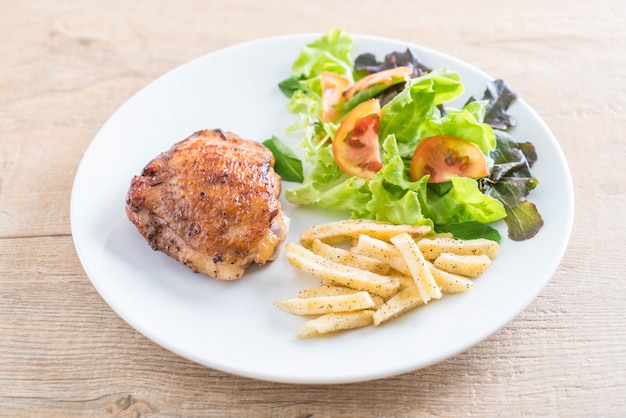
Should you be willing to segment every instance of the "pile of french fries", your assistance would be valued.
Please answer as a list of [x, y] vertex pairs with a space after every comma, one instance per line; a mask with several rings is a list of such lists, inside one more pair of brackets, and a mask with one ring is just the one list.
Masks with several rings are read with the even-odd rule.
[[478, 277], [488, 269], [498, 254], [499, 246], [496, 242], [485, 239], [459, 240], [447, 235], [433, 234], [429, 226], [398, 225], [368, 220], [345, 220], [307, 228], [300, 237], [300, 244], [292, 242], [286, 244], [285, 253], [292, 266], [322, 279], [319, 286], [303, 289], [295, 298], [275, 301], [275, 305], [288, 312], [296, 315], [316, 317], [305, 322], [296, 333], [297, 338], [305, 338], [372, 325], [378, 326], [406, 312], [440, 298], [445, 294], [465, 292], [474, 286], [472, 279]]

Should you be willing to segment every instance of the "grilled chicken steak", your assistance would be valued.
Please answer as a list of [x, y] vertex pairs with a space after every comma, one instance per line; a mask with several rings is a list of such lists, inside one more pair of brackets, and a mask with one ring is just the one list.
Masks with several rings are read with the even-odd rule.
[[263, 264], [277, 255], [279, 246], [286, 236], [288, 221], [278, 200], [282, 180], [274, 171], [274, 158], [271, 152], [259, 143], [243, 139], [232, 133], [219, 130], [206, 130], [197, 132], [156, 157], [144, 168], [142, 174], [132, 179], [126, 202], [126, 212], [128, 217], [155, 250], [162, 251], [193, 270], [223, 280], [238, 279], [252, 263]]

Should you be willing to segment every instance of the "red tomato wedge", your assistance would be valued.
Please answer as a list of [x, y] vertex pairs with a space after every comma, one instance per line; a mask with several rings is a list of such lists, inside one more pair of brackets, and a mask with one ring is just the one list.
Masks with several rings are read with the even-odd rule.
[[474, 144], [459, 138], [451, 136], [437, 136], [421, 139], [413, 155], [410, 167], [411, 181], [417, 181], [427, 174], [430, 175], [428, 183], [439, 183], [450, 181], [453, 175], [457, 175], [477, 179], [490, 175], [490, 169], [487, 159], [481, 150]]
[[372, 178], [382, 167], [379, 145], [378, 135], [380, 119], [380, 105], [378, 100], [372, 99], [359, 104], [344, 117], [335, 134], [332, 145], [333, 156], [340, 169], [349, 176], [356, 176], [367, 179]]
[[413, 71], [410, 67], [403, 66], [398, 67], [370, 74], [362, 78], [356, 82], [348, 89], [343, 93], [345, 98], [349, 100], [358, 92], [366, 89], [376, 84], [381, 83], [391, 85], [409, 79]]
[[344, 76], [331, 72], [323, 72], [321, 75], [321, 83], [322, 97], [324, 109], [320, 119], [324, 122], [334, 122], [339, 119], [340, 113], [336, 108], [336, 106], [344, 102], [343, 92], [350, 86], [350, 80]]

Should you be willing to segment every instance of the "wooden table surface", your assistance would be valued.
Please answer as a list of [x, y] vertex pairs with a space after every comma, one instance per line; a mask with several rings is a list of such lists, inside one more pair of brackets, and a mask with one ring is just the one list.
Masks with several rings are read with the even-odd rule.
[[[0, 2], [0, 416], [253, 416], [257, 417], [450, 416], [626, 416], [626, 169], [626, 3], [622, 0], [549, 0], [460, 2], [448, 0], [429, 2], [399, 0], [348, 2], [321, 0], [311, 2], [231, 0], [45, 1], [5, 0]], [[304, 32], [324, 32], [332, 27], [410, 41], [447, 53], [508, 81], [543, 118], [556, 136], [570, 165], [575, 191], [575, 220], [570, 243], [559, 269], [537, 299], [505, 328], [465, 352], [433, 366], [391, 378], [359, 383], [323, 386], [270, 383], [223, 373], [181, 358], [144, 337], [115, 314], [93, 287], [76, 256], [71, 234], [69, 204], [74, 176], [84, 151], [104, 122], [133, 94], [160, 75], [192, 59], [227, 46], [264, 37]]]

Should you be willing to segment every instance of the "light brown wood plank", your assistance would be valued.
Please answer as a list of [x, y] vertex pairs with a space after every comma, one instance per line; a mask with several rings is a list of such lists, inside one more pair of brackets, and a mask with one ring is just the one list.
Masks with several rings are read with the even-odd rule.
[[[121, 0], [84, 2], [19, 0], [0, 2], [0, 339], [0, 415], [55, 417], [101, 416], [398, 417], [435, 416], [626, 416], [626, 298], [625, 273], [626, 141], [626, 11], [622, 0], [515, 2], [410, 2], [401, 0], [349, 2], [233, 1], [225, 2], [195, 0], [126, 2]], [[254, 39], [300, 32], [323, 32], [335, 26], [358, 33], [402, 39], [442, 51], [507, 80], [542, 117], [558, 139], [572, 171], [576, 198], [574, 231], [568, 249], [556, 275], [533, 303], [505, 328], [469, 350], [431, 367], [383, 380], [334, 386], [276, 384], [234, 376], [185, 360], [150, 341], [119, 318], [94, 289], [78, 261], [71, 237], [69, 207], [73, 177], [85, 150], [104, 122], [133, 94], [160, 75], [192, 59], [218, 49]]]

